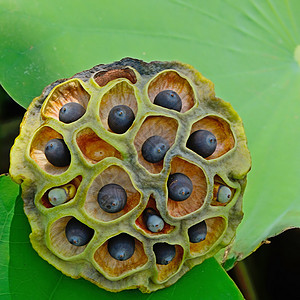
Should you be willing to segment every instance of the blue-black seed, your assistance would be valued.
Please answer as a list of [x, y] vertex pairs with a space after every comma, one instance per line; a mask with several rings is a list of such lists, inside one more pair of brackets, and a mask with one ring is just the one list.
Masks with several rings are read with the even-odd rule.
[[62, 122], [67, 123], [71, 123], [77, 120], [83, 116], [85, 112], [85, 108], [80, 104], [75, 102], [71, 102], [62, 106], [59, 112], [59, 120]]
[[190, 242], [193, 243], [198, 243], [204, 240], [205, 240], [207, 233], [207, 228], [206, 223], [207, 222], [203, 221], [199, 223], [194, 225], [188, 229], [188, 233]]
[[67, 238], [70, 243], [76, 246], [81, 246], [85, 245], [92, 239], [94, 232], [94, 230], [79, 221], [75, 218], [74, 217], [69, 220], [65, 229], [65, 233]]
[[201, 156], [205, 158], [213, 154], [217, 146], [217, 140], [213, 133], [209, 131], [205, 130], [197, 130], [191, 134], [187, 142], [187, 147]]
[[180, 97], [175, 91], [169, 90], [164, 90], [157, 94], [154, 100], [154, 104], [170, 109], [174, 110], [179, 112], [181, 110], [182, 106], [182, 102]]
[[189, 198], [191, 194], [193, 189], [193, 185], [192, 182], [189, 177], [184, 174], [180, 173], [175, 173], [170, 175], [167, 184], [168, 190], [168, 194], [169, 198], [175, 201], [183, 201]]
[[135, 248], [135, 239], [131, 236], [125, 233], [122, 233], [118, 235], [109, 239], [108, 242], [108, 251], [111, 256], [117, 260], [122, 261], [124, 261], [128, 259], [134, 254]]
[[115, 213], [121, 211], [125, 206], [127, 202], [127, 195], [125, 189], [121, 186], [117, 184], [107, 184], [100, 189], [98, 193], [98, 202], [101, 208], [106, 212], [111, 213]]
[[162, 265], [166, 265], [170, 263], [174, 258], [176, 254], [176, 249], [174, 245], [172, 245], [165, 243], [158, 243], [154, 244], [153, 248], [156, 258], [156, 263]]
[[142, 155], [145, 160], [151, 163], [156, 163], [162, 161], [166, 153], [169, 149], [170, 148], [169, 144], [167, 140], [160, 136], [151, 136], [143, 143], [141, 151], [142, 151]]
[[134, 114], [131, 108], [125, 105], [117, 105], [110, 110], [108, 118], [108, 125], [111, 130], [115, 133], [121, 134], [126, 132], [131, 126], [135, 118]]
[[65, 143], [63, 139], [53, 139], [49, 141], [48, 141], [45, 148], [45, 155], [48, 161], [53, 165], [57, 167], [64, 167], [69, 165], [71, 161], [71, 156], [68, 148]]

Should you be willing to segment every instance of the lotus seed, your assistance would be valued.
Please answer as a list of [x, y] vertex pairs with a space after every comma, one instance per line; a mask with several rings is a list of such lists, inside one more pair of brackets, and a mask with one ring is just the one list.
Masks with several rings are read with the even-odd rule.
[[231, 189], [229, 187], [222, 185], [221, 185], [218, 190], [217, 197], [217, 201], [221, 203], [225, 203], [229, 201], [232, 195]]
[[151, 163], [156, 163], [162, 161], [166, 153], [169, 149], [170, 148], [169, 144], [167, 140], [160, 136], [151, 136], [143, 143], [142, 148], [142, 155], [145, 160]]
[[117, 105], [110, 110], [108, 118], [108, 125], [111, 130], [115, 133], [121, 134], [126, 132], [131, 126], [135, 118], [134, 114], [131, 108], [125, 105]]
[[156, 263], [162, 265], [166, 265], [170, 263], [174, 258], [176, 254], [176, 249], [174, 245], [172, 245], [165, 243], [158, 243], [153, 246], [153, 248], [156, 258]]
[[212, 132], [205, 130], [197, 130], [191, 134], [187, 142], [187, 147], [198, 154], [204, 158], [205, 158], [213, 154], [217, 146], [217, 142], [216, 138]]
[[163, 219], [159, 216], [155, 210], [151, 208], [147, 208], [143, 213], [144, 221], [146, 224], [147, 229], [154, 233], [160, 232], [164, 227], [164, 223]]
[[135, 248], [135, 239], [131, 236], [125, 233], [122, 233], [118, 235], [109, 239], [108, 242], [108, 251], [111, 256], [117, 260], [122, 261], [124, 261], [128, 259], [134, 254]]
[[173, 110], [178, 111], [178, 112], [181, 110], [182, 106], [182, 102], [180, 97], [175, 91], [169, 90], [164, 90], [157, 94], [154, 100], [154, 104]]
[[48, 161], [53, 165], [57, 167], [64, 167], [69, 165], [71, 161], [71, 156], [68, 148], [65, 143], [63, 139], [51, 139], [51, 140], [47, 142], [45, 149], [45, 155]]
[[106, 212], [111, 213], [115, 213], [121, 211], [125, 206], [127, 202], [127, 195], [125, 189], [121, 186], [117, 184], [107, 184], [100, 189], [98, 193], [98, 202], [101, 208]]
[[204, 240], [205, 240], [207, 233], [207, 226], [205, 221], [203, 221], [199, 223], [194, 225], [188, 229], [188, 233], [190, 242], [193, 243], [198, 243]]
[[70, 102], [62, 106], [59, 112], [59, 120], [64, 123], [71, 123], [77, 120], [83, 116], [85, 112], [85, 108], [80, 104], [76, 102]]
[[71, 184], [68, 184], [64, 186], [51, 189], [48, 194], [48, 199], [50, 203], [54, 206], [57, 206], [62, 204], [73, 198], [75, 196], [76, 190], [75, 186]]
[[193, 185], [192, 182], [189, 177], [184, 174], [180, 173], [175, 173], [170, 175], [167, 184], [168, 188], [168, 192], [169, 198], [175, 201], [183, 201], [189, 198], [191, 194], [193, 189]]
[[65, 233], [67, 238], [70, 243], [76, 246], [81, 246], [85, 245], [92, 239], [94, 232], [94, 230], [79, 221], [75, 218], [74, 217], [69, 220], [65, 229]]

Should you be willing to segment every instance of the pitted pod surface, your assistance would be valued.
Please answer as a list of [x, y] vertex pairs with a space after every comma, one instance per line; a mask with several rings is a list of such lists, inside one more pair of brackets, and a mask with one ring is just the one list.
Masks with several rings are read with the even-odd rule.
[[34, 99], [27, 112], [22, 123], [20, 133], [11, 151], [11, 176], [22, 188], [25, 211], [32, 228], [31, 241], [35, 250], [52, 265], [73, 278], [82, 277], [107, 290], [114, 291], [138, 288], [143, 292], [151, 292], [173, 284], [191, 268], [216, 254], [222, 248], [229, 245], [242, 218], [242, 198], [246, 184], [246, 177], [251, 165], [251, 160], [241, 119], [230, 104], [215, 96], [213, 84], [192, 67], [178, 62], [145, 62], [130, 58], [125, 58], [120, 61], [105, 65], [98, 65], [91, 69], [77, 74], [69, 79], [59, 80], [46, 87], [41, 96]]

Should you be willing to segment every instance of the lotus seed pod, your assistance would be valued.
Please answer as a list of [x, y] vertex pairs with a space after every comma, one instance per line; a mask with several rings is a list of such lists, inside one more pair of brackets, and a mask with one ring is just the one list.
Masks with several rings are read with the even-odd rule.
[[[75, 278], [82, 277], [109, 291], [118, 291], [137, 288], [147, 293], [172, 285], [194, 266], [200, 264], [231, 243], [242, 217], [242, 199], [246, 184], [246, 177], [251, 165], [250, 156], [241, 119], [230, 104], [215, 96], [213, 84], [192, 67], [178, 62], [146, 62], [126, 57], [120, 61], [105, 65], [98, 65], [90, 70], [81, 72], [68, 79], [59, 80], [46, 87], [40, 97], [34, 99], [27, 112], [21, 125], [20, 133], [11, 151], [10, 174], [17, 183], [21, 184], [25, 211], [32, 229], [30, 240], [35, 250], [47, 261], [65, 274]], [[81, 105], [85, 111], [76, 121], [67, 124], [59, 115], [62, 108], [73, 102]], [[163, 95], [170, 90], [180, 98], [181, 108], [170, 107], [168, 97], [159, 102], [156, 95]], [[115, 107], [129, 107], [134, 118], [125, 118], [125, 124], [116, 115], [112, 117]], [[160, 142], [149, 143], [154, 136], [160, 137], [166, 147], [160, 148]], [[164, 155], [156, 155], [155, 148]], [[54, 146], [60, 146], [59, 151], [53, 150]], [[114, 129], [112, 121], [120, 131]]]

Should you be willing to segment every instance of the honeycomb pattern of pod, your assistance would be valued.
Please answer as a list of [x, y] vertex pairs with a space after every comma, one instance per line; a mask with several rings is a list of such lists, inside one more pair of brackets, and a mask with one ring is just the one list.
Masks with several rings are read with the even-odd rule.
[[137, 288], [144, 292], [151, 292], [173, 284], [191, 268], [212, 256], [232, 241], [237, 227], [242, 218], [242, 199], [251, 162], [242, 122], [230, 104], [215, 96], [213, 84], [192, 67], [178, 62], [145, 62], [129, 58], [114, 63], [96, 66], [90, 70], [79, 73], [71, 78], [57, 81], [45, 88], [41, 96], [33, 100], [22, 122], [20, 133], [11, 151], [11, 164], [10, 173], [13, 179], [22, 186], [25, 211], [32, 228], [31, 241], [36, 251], [51, 264], [64, 273], [74, 278], [82, 277], [107, 290], [114, 291]]

